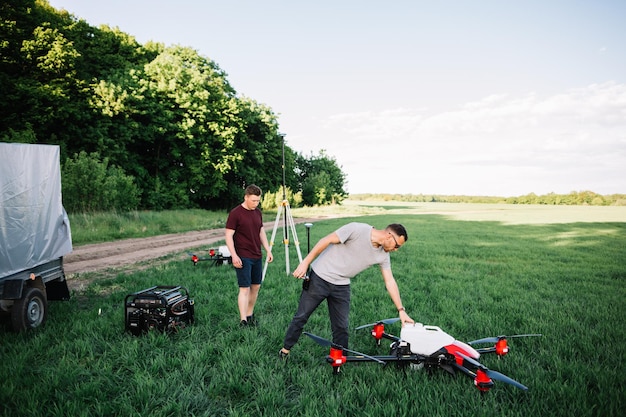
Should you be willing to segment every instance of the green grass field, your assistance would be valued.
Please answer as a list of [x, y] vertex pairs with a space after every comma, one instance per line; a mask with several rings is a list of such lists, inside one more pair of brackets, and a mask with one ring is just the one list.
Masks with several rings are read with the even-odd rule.
[[74, 214], [69, 216], [72, 232], [72, 241], [75, 246], [86, 244], [112, 241], [129, 238], [141, 238], [173, 233], [220, 228], [225, 226], [228, 212], [210, 212], [203, 210], [170, 210], [161, 212], [137, 211], [122, 213], [102, 213]]
[[[480, 395], [469, 377], [401, 369], [369, 363], [347, 364], [337, 377], [323, 359], [328, 351], [303, 335], [285, 365], [276, 356], [298, 300], [301, 283], [286, 275], [283, 242], [274, 248], [275, 262], [271, 264], [255, 310], [261, 326], [242, 330], [238, 325], [236, 276], [230, 267], [194, 266], [187, 258], [106, 280], [95, 280], [84, 293], [74, 294], [69, 302], [50, 302], [50, 315], [45, 327], [26, 334], [11, 333], [6, 326], [0, 329], [0, 416], [290, 416], [621, 416], [625, 407], [626, 365], [626, 216], [590, 210], [576, 214], [557, 206], [551, 211], [478, 207], [474, 210], [447, 207], [374, 205], [366, 209], [344, 208], [347, 214], [366, 214], [370, 216], [316, 221], [311, 230], [311, 243], [350, 220], [364, 221], [380, 228], [391, 222], [402, 222], [409, 231], [409, 242], [391, 258], [406, 310], [418, 322], [438, 326], [462, 341], [503, 334], [542, 333], [543, 337], [510, 339], [511, 352], [501, 360], [485, 354], [480, 362], [529, 386], [527, 393], [500, 382], [486, 395]], [[124, 296], [154, 285], [183, 285], [196, 301], [196, 324], [173, 335], [153, 333], [138, 338], [124, 332]], [[397, 315], [377, 270], [370, 268], [352, 281], [351, 327]], [[370, 354], [388, 354], [388, 347], [377, 348], [367, 330], [351, 332], [350, 348]], [[304, 330], [330, 339], [326, 306], [319, 307]], [[306, 252], [305, 226], [299, 225], [300, 248]], [[386, 327], [391, 333], [399, 333], [399, 323]], [[292, 246], [291, 270], [298, 263]]]

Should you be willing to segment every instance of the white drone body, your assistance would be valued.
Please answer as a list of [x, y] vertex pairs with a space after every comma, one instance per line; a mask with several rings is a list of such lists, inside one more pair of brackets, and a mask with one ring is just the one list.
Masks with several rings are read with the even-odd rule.
[[459, 341], [436, 326], [424, 325], [420, 323], [406, 325], [402, 327], [400, 334], [401, 341], [409, 343], [411, 352], [417, 354], [425, 356], [430, 356], [444, 348], [450, 353], [459, 352], [474, 359], [478, 359], [480, 355], [474, 348], [463, 342]]
[[219, 246], [218, 251], [219, 255], [220, 253], [222, 257], [231, 257], [231, 254], [227, 246], [223, 245], [221, 246]]

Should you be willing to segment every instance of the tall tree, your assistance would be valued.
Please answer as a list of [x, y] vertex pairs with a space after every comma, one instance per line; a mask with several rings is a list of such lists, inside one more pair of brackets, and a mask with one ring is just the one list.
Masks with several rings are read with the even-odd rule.
[[156, 127], [133, 149], [141, 157], [141, 164], [151, 178], [144, 178], [149, 185], [146, 190], [148, 194], [153, 194], [152, 201], [165, 198], [158, 206], [170, 207], [179, 205], [186, 206], [197, 201], [196, 193], [206, 198], [217, 197], [226, 187], [224, 175], [235, 161], [241, 158], [241, 152], [233, 147], [236, 128], [231, 121], [236, 104], [235, 93], [217, 64], [201, 56], [194, 49], [175, 46], [164, 50], [137, 75], [140, 88], [138, 92], [143, 99], [137, 106], [150, 105], [149, 109], [140, 107], [139, 114], [146, 119], [142, 124]]
[[[228, 185], [224, 197], [229, 208], [241, 200], [243, 190], [247, 185], [255, 184], [261, 187], [265, 193], [277, 190], [282, 183], [282, 137], [277, 134], [278, 128], [276, 117], [270, 108], [246, 97], [238, 99], [236, 113], [237, 133], [235, 137], [234, 147], [241, 152], [241, 158], [233, 162], [232, 168], [224, 175]], [[293, 153], [286, 153], [286, 160], [293, 167]], [[214, 200], [209, 202], [209, 207], [218, 207], [223, 205]]]
[[308, 158], [299, 153], [296, 159], [296, 171], [300, 180], [300, 188], [302, 191], [302, 196], [303, 204], [311, 206], [316, 205], [338, 204], [348, 195], [344, 189], [345, 181], [345, 175], [337, 163], [335, 158], [328, 155], [325, 150], [321, 150], [317, 156], [312, 155]]

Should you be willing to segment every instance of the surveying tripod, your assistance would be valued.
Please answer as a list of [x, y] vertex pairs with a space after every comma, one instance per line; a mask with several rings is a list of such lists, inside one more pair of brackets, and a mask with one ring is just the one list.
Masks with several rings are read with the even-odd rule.
[[[281, 204], [282, 209], [278, 210], [271, 237], [269, 244], [271, 250], [274, 244], [277, 230], [280, 223], [281, 213], [284, 217], [283, 236], [283, 242], [285, 246], [286, 275], [289, 275], [290, 271], [289, 246], [289, 231], [290, 229], [293, 236], [297, 254], [300, 262], [302, 262], [302, 255], [300, 249], [294, 221], [290, 209], [287, 199], [284, 199]], [[264, 281], [268, 265], [268, 262], [266, 258], [262, 276]]]

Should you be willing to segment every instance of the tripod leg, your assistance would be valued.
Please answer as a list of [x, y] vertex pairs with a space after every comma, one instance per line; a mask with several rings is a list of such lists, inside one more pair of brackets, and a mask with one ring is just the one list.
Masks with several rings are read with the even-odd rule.
[[[294, 240], [299, 261], [302, 262], [302, 256], [296, 231], [295, 223], [291, 213], [290, 207], [288, 201], [284, 200], [282, 203], [282, 209], [278, 210], [271, 237], [269, 242], [270, 248], [273, 248], [276, 235], [280, 222], [282, 213], [284, 212], [284, 222], [283, 241], [285, 249], [286, 275], [289, 275], [290, 271], [289, 246], [289, 231], [291, 230]], [[268, 263], [266, 259], [263, 272], [263, 279], [264, 281], [268, 265]]]
[[287, 217], [291, 231], [293, 236], [297, 254], [298, 256], [299, 262], [302, 262], [302, 256], [296, 231], [295, 223], [292, 215], [291, 212], [289, 205], [287, 205], [286, 208], [287, 213]]
[[[271, 238], [269, 242], [270, 249], [271, 251], [273, 247], [276, 234], [280, 219], [281, 211], [283, 210], [278, 210], [272, 233]], [[268, 263], [267, 258], [264, 267], [262, 276], [262, 280], [264, 280], [266, 273], [268, 265]]]
[[282, 204], [284, 213], [284, 228], [283, 232], [284, 236], [283, 241], [285, 249], [286, 273], [286, 275], [289, 275], [290, 271], [289, 244], [289, 236], [288, 219], [288, 215], [289, 204], [287, 200], [283, 200]]

